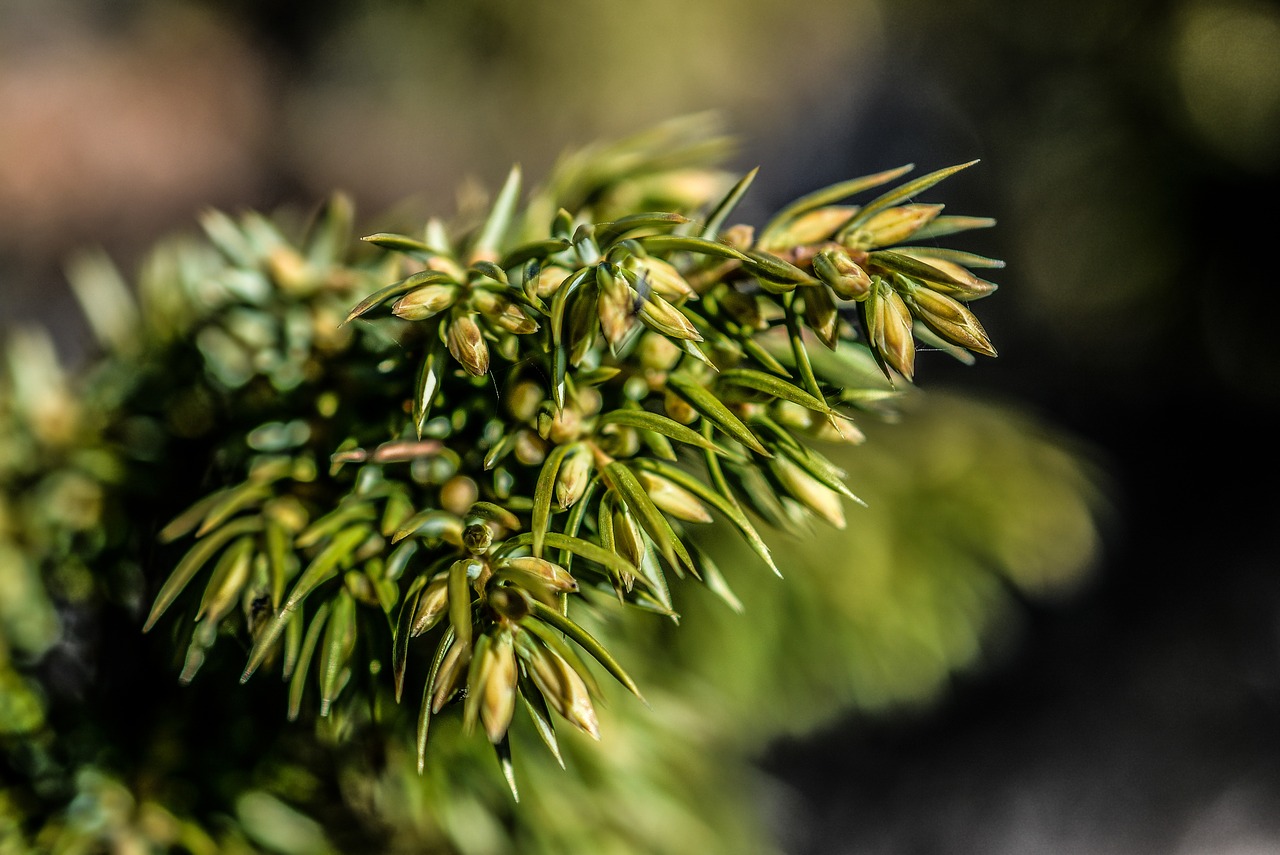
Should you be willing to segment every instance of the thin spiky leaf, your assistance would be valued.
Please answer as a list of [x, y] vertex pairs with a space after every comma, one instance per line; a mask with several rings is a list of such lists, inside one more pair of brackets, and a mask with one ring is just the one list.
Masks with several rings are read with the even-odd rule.
[[668, 375], [667, 382], [668, 387], [702, 416], [719, 428], [726, 434], [762, 456], [769, 457], [770, 453], [750, 429], [714, 395], [694, 377], [680, 373]]
[[149, 631], [196, 574], [221, 547], [236, 537], [261, 530], [263, 523], [260, 518], [253, 517], [231, 522], [200, 540], [184, 555], [157, 594], [150, 613], [142, 628], [143, 633]]

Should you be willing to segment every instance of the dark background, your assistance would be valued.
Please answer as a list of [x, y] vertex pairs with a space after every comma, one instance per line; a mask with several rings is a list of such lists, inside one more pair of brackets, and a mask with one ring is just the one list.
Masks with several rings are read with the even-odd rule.
[[959, 678], [929, 710], [887, 718], [857, 715], [808, 739], [778, 745], [762, 763], [789, 788], [777, 829], [791, 853], [1260, 853], [1280, 850], [1280, 629], [1274, 434], [1280, 367], [1270, 332], [1279, 315], [1274, 205], [1280, 168], [1280, 12], [1272, 5], [1235, 0], [1047, 5], [988, 0], [785, 4], [565, 4], [533, 12], [514, 2], [384, 4], [7, 0], [0, 7], [0, 320], [50, 323], [70, 360], [81, 350], [86, 329], [62, 273], [68, 256], [87, 245], [101, 245], [126, 268], [156, 238], [189, 224], [203, 206], [269, 208], [346, 188], [365, 212], [403, 204], [439, 211], [462, 175], [494, 182], [514, 159], [535, 174], [566, 147], [692, 110], [719, 109], [743, 141], [738, 166], [763, 166], [744, 219], [822, 184], [908, 162], [926, 170], [981, 157], [981, 164], [947, 183], [949, 211], [996, 216], [1000, 226], [965, 247], [1008, 260], [981, 315], [1002, 356], [970, 368], [932, 359], [921, 366], [921, 384], [1014, 400], [1088, 444], [1114, 478], [1117, 513], [1105, 532], [1103, 567], [1076, 595], [1058, 604], [1024, 603], [1030, 621], [1003, 663]]

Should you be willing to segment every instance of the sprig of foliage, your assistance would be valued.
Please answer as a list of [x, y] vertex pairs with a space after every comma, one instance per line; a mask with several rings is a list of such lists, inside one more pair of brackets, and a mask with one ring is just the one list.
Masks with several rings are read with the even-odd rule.
[[[845, 500], [858, 501], [841, 468], [818, 451], [813, 440], [862, 441], [857, 419], [889, 406], [913, 381], [917, 340], [965, 360], [996, 352], [968, 305], [996, 288], [973, 272], [1000, 262], [935, 246], [935, 238], [993, 224], [985, 218], [947, 216], [914, 200], [967, 163], [882, 189], [911, 171], [906, 166], [821, 189], [785, 207], [760, 229], [726, 224], [757, 172], [723, 182], [710, 170], [694, 181], [687, 163], [651, 150], [649, 160], [615, 157], [627, 169], [577, 167], [521, 200], [522, 172], [514, 168], [482, 217], [457, 223], [431, 219], [419, 233], [377, 232], [350, 246], [351, 210], [337, 197], [296, 246], [263, 216], [206, 216], [206, 235], [221, 256], [142, 309], [142, 322], [197, 341], [207, 374], [184, 412], [186, 434], [211, 437], [221, 483], [162, 529], [161, 542], [184, 545], [154, 601], [145, 629], [179, 606], [193, 616], [181, 680], [193, 680], [220, 634], [234, 634], [251, 646], [243, 680], [270, 665], [289, 681], [287, 714], [300, 716], [309, 691], [334, 734], [385, 716], [382, 704], [403, 702], [406, 686], [420, 686], [417, 743], [421, 769], [434, 717], [457, 708], [466, 731], [483, 729], [515, 791], [508, 729], [521, 708], [557, 758], [559, 722], [599, 737], [597, 667], [639, 697], [641, 689], [577, 613], [616, 604], [676, 619], [670, 579], [699, 580], [734, 602], [727, 583], [699, 541], [699, 528], [719, 519], [739, 533], [765, 569], [780, 570], [757, 525], [790, 529], [817, 519], [843, 528]], [[629, 186], [678, 173], [686, 185], [720, 188], [672, 209], [603, 210]]]

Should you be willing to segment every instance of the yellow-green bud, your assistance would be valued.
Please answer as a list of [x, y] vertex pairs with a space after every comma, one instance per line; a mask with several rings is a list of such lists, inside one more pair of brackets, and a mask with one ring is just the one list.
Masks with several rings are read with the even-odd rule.
[[489, 370], [489, 350], [479, 326], [471, 315], [460, 315], [449, 323], [446, 342], [451, 355], [473, 376], [484, 376]]
[[641, 566], [645, 553], [645, 545], [643, 535], [634, 517], [621, 505], [615, 507], [612, 516], [615, 546], [619, 554], [637, 568]]
[[527, 661], [531, 678], [550, 706], [560, 715], [595, 739], [599, 739], [598, 721], [586, 684], [578, 673], [556, 653], [540, 645], [532, 645], [528, 652]]
[[926, 287], [918, 287], [909, 292], [909, 299], [923, 322], [948, 341], [984, 355], [993, 357], [997, 355], [985, 331], [975, 315], [959, 301]]
[[893, 245], [907, 239], [917, 231], [936, 217], [944, 209], [942, 205], [909, 204], [884, 210], [875, 214], [865, 223], [844, 238], [843, 244], [850, 249], [862, 250]]
[[562, 283], [568, 278], [572, 271], [558, 266], [548, 266], [542, 268], [536, 280], [535, 293], [540, 299], [546, 299], [552, 296], [559, 288]]
[[699, 523], [711, 523], [712, 518], [706, 507], [689, 491], [666, 478], [647, 472], [640, 471], [639, 479], [656, 507], [674, 517], [685, 521]]
[[486, 288], [477, 288], [472, 291], [471, 305], [497, 326], [514, 334], [521, 335], [536, 332], [539, 326], [520, 305], [505, 296], [496, 294]]
[[569, 572], [559, 565], [549, 561], [531, 556], [521, 556], [509, 559], [502, 565], [540, 580], [548, 588], [558, 593], [568, 593], [577, 591], [579, 586], [575, 579]]
[[590, 476], [592, 465], [592, 454], [585, 445], [579, 444], [566, 454], [558, 470], [554, 488], [557, 504], [561, 510], [567, 509], [577, 502], [582, 496]]
[[409, 292], [400, 298], [392, 307], [392, 313], [398, 317], [411, 321], [425, 320], [450, 307], [455, 301], [458, 289], [455, 284], [433, 283]]
[[604, 263], [595, 268], [599, 293], [597, 301], [597, 310], [602, 332], [613, 349], [621, 344], [636, 323], [636, 293], [622, 276], [616, 273]]
[[514, 713], [518, 672], [512, 639], [510, 632], [500, 632], [484, 652], [486, 660], [481, 669], [484, 676], [484, 683], [481, 688], [480, 717], [489, 740], [496, 744], [502, 739], [510, 725]]
[[411, 625], [410, 636], [417, 637], [427, 633], [439, 623], [447, 612], [448, 606], [448, 584], [447, 573], [440, 573], [428, 584], [419, 597]]
[[866, 298], [871, 286], [871, 279], [864, 269], [855, 263], [844, 250], [826, 250], [814, 257], [813, 266], [815, 274], [833, 290], [841, 298], [853, 300], [862, 300]]
[[437, 713], [452, 697], [465, 679], [471, 656], [471, 646], [465, 643], [455, 642], [446, 653], [437, 672], [432, 688], [432, 712]]
[[804, 300], [804, 316], [807, 324], [821, 342], [830, 349], [835, 349], [839, 332], [839, 317], [836, 305], [828, 289], [821, 286], [808, 286], [801, 289]]
[[779, 454], [768, 462], [775, 475], [793, 497], [835, 527], [841, 529], [845, 528], [846, 523], [840, 494], [823, 484], [784, 454]]
[[673, 368], [682, 356], [683, 351], [665, 335], [652, 332], [646, 332], [640, 341], [636, 351], [640, 363], [645, 369], [653, 371], [668, 371]]
[[924, 263], [946, 274], [952, 281], [942, 281], [941, 276], [937, 279], [929, 279], [928, 286], [934, 290], [966, 302], [986, 297], [999, 287], [994, 283], [976, 276], [967, 268], [950, 260], [914, 253], [904, 248], [897, 251]]
[[805, 213], [791, 221], [771, 238], [766, 249], [773, 251], [821, 242], [827, 240], [853, 216], [857, 208], [850, 206], [826, 206]]
[[697, 295], [692, 287], [672, 264], [660, 259], [632, 255], [623, 262], [623, 267], [644, 279], [653, 292], [671, 301], [676, 302], [686, 299], [696, 299]]
[[685, 315], [677, 308], [654, 292], [639, 306], [639, 317], [649, 328], [675, 339], [698, 341], [703, 340], [701, 335]]

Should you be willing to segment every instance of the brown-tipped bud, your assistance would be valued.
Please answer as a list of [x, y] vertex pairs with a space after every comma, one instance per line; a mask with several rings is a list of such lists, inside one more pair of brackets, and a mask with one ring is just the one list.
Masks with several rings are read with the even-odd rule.
[[530, 645], [526, 660], [529, 666], [529, 673], [535, 685], [545, 698], [551, 708], [568, 721], [594, 738], [599, 739], [598, 721], [587, 687], [581, 676], [559, 655], [540, 645]]
[[459, 642], [453, 644], [446, 653], [437, 672], [432, 688], [432, 712], [437, 714], [453, 696], [465, 680], [471, 657], [471, 645]]
[[558, 471], [554, 487], [556, 502], [561, 510], [568, 509], [580, 499], [590, 478], [592, 467], [592, 454], [586, 446], [579, 444], [565, 456]]
[[471, 305], [499, 328], [518, 335], [533, 333], [539, 329], [538, 323], [531, 318], [523, 307], [507, 297], [483, 288], [475, 288], [471, 295]]
[[597, 310], [602, 332], [612, 348], [617, 348], [636, 324], [636, 293], [622, 276], [611, 269], [605, 264], [600, 264], [596, 270], [598, 289]]
[[666, 478], [650, 473], [641, 471], [638, 476], [654, 504], [661, 510], [680, 520], [698, 523], [709, 523], [713, 520], [705, 505], [689, 491]]
[[549, 589], [557, 593], [570, 593], [578, 590], [578, 584], [572, 575], [561, 566], [547, 560], [530, 556], [522, 556], [509, 559], [503, 565], [537, 579]]
[[975, 315], [959, 301], [926, 287], [912, 289], [909, 295], [912, 305], [923, 322], [941, 336], [951, 342], [973, 351], [992, 357], [997, 355], [985, 331]]
[[452, 356], [473, 376], [482, 376], [488, 373], [489, 366], [489, 351], [488, 346], [478, 325], [471, 315], [460, 315], [449, 323], [446, 339], [447, 346]]
[[779, 454], [769, 461], [770, 468], [792, 497], [837, 528], [842, 529], [846, 526], [841, 497], [837, 492], [823, 484], [784, 454]]
[[481, 522], [466, 525], [463, 532], [463, 542], [467, 549], [474, 555], [482, 555], [487, 551], [492, 543], [493, 537], [492, 529], [485, 523]]
[[882, 290], [877, 308], [880, 317], [877, 326], [880, 337], [877, 345], [884, 359], [910, 381], [914, 374], [915, 348], [912, 330], [911, 313], [902, 298], [893, 288], [885, 286]]
[[829, 349], [835, 349], [839, 335], [839, 316], [836, 305], [829, 289], [821, 286], [814, 286], [801, 289], [803, 296], [803, 310], [806, 323], [821, 342]]
[[698, 413], [685, 400], [668, 389], [664, 395], [664, 408], [667, 415], [674, 420], [685, 425], [690, 425], [698, 419]]
[[435, 283], [411, 291], [400, 298], [392, 307], [392, 313], [398, 317], [411, 321], [425, 320], [452, 306], [457, 296], [458, 288], [455, 284]]
[[843, 242], [849, 249], [864, 250], [893, 245], [907, 239], [917, 231], [936, 217], [944, 209], [942, 205], [909, 204], [886, 209], [876, 214], [846, 237]]
[[438, 574], [425, 588], [419, 597], [411, 625], [410, 636], [417, 637], [427, 633], [442, 620], [448, 609], [448, 583], [447, 574]]
[[676, 302], [687, 299], [696, 299], [697, 295], [692, 287], [672, 264], [660, 259], [632, 255], [622, 263], [625, 268], [643, 279], [652, 291], [668, 300]]
[[650, 295], [639, 307], [639, 316], [642, 322], [651, 329], [675, 339], [683, 340], [702, 341], [701, 335], [687, 317], [676, 307], [655, 293]]
[[636, 520], [625, 507], [619, 505], [613, 510], [612, 519], [615, 546], [618, 553], [634, 566], [638, 568], [642, 564], [645, 553], [645, 544], [643, 534]]
[[915, 253], [905, 250], [897, 250], [936, 269], [946, 276], [935, 279], [930, 278], [928, 286], [934, 290], [966, 302], [983, 298], [997, 290], [997, 284], [978, 277], [967, 268], [950, 260]]
[[866, 298], [871, 286], [871, 279], [864, 269], [858, 265], [842, 250], [827, 250], [814, 257], [813, 266], [815, 274], [843, 299], [862, 300]]
[[502, 739], [510, 725], [514, 713], [518, 672], [511, 632], [500, 632], [484, 652], [486, 660], [481, 669], [484, 676], [484, 685], [480, 687], [481, 697], [479, 715], [489, 740], [496, 744]]

